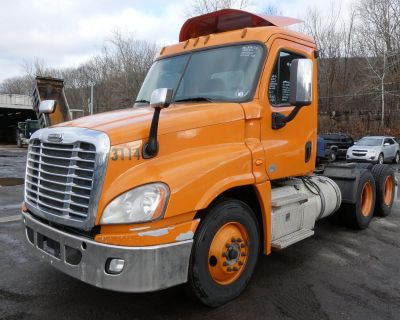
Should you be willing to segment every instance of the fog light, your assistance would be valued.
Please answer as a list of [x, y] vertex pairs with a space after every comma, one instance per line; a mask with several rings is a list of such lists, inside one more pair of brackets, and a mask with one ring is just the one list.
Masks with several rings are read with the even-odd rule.
[[106, 267], [106, 272], [110, 274], [117, 274], [121, 273], [124, 267], [125, 262], [123, 259], [111, 258], [107, 260]]

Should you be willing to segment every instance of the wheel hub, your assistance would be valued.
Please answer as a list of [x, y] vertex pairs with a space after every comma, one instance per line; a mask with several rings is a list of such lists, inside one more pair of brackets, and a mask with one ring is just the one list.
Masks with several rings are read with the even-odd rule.
[[361, 211], [362, 215], [366, 217], [369, 216], [370, 213], [372, 209], [373, 199], [373, 190], [372, 186], [370, 182], [367, 182], [363, 187], [361, 195]]
[[236, 222], [232, 222], [221, 227], [215, 235], [210, 246], [209, 253], [209, 271], [213, 280], [219, 284], [223, 285], [227, 285], [235, 281], [241, 274], [247, 260], [249, 251], [248, 244], [248, 236], [244, 226]]
[[392, 205], [393, 197], [394, 181], [392, 176], [388, 176], [385, 181], [384, 184], [384, 194], [383, 196], [384, 204], [388, 206]]

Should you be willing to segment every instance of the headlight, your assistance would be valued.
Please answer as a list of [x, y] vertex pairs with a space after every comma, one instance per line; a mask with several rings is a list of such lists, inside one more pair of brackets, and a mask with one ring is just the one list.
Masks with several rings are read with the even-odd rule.
[[375, 156], [377, 153], [377, 151], [375, 150], [371, 150], [368, 152], [371, 156]]
[[162, 183], [153, 183], [138, 187], [124, 193], [113, 200], [107, 205], [103, 213], [100, 223], [103, 224], [110, 224], [133, 223], [150, 221], [160, 218], [164, 213], [169, 195], [169, 189], [167, 185]]

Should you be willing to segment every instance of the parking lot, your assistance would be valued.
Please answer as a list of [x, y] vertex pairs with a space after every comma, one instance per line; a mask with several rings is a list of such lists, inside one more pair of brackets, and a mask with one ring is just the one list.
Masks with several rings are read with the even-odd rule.
[[269, 256], [261, 256], [254, 276], [248, 288], [241, 297], [228, 304], [216, 309], [207, 308], [189, 300], [182, 286], [154, 293], [140, 294], [118, 293], [95, 288], [72, 278], [41, 262], [28, 251], [23, 242], [24, 234], [18, 208], [23, 196], [23, 183], [26, 150], [0, 146], [0, 319], [193, 319], [319, 319], [398, 319], [400, 312], [400, 236], [400, 217], [399, 202], [395, 203], [397, 208], [389, 218], [375, 218], [368, 229], [363, 231], [350, 230], [331, 219], [321, 221], [317, 224], [315, 236]]

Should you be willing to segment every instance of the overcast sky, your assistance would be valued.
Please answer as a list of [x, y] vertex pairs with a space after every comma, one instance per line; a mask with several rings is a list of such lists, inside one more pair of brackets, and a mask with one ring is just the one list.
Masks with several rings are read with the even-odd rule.
[[[109, 39], [113, 30], [119, 30], [124, 33], [133, 34], [134, 38], [154, 41], [161, 45], [177, 42], [180, 27], [185, 20], [185, 11], [192, 1], [190, 0], [42, 0], [0, 0], [0, 82], [6, 78], [21, 75], [24, 71], [22, 65], [38, 59], [50, 67], [77, 66], [99, 52], [105, 41]], [[250, 5], [247, 10], [260, 13], [269, 4], [276, 5], [285, 16], [301, 18], [309, 6], [317, 6], [325, 10], [329, 7], [330, 0], [286, 0], [282, 1], [250, 0]], [[342, 5], [345, 9], [353, 0], [342, 0]]]

